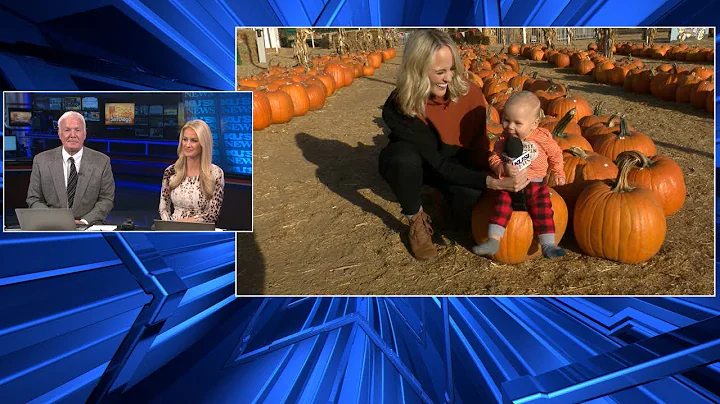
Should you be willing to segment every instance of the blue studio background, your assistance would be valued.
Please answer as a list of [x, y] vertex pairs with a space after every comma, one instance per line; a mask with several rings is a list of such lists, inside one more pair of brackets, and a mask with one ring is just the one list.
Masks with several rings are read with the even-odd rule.
[[[527, 403], [568, 402], [619, 403], [720, 401], [720, 301], [716, 298], [400, 298], [234, 298], [234, 237], [223, 234], [126, 234], [0, 234], [0, 402], [322, 402]], [[181, 0], [168, 3], [143, 0], [63, 3], [27, 0], [5, 0], [0, 6], [0, 84], [4, 90], [164, 90], [187, 91], [234, 90], [234, 26], [392, 25], [639, 25], [690, 26], [717, 25], [718, 3], [697, 0], [636, 2], [571, 0], [542, 2], [457, 0], [448, 2], [337, 0], [315, 0], [254, 2]], [[261, 251], [245, 251], [260, 260]]]

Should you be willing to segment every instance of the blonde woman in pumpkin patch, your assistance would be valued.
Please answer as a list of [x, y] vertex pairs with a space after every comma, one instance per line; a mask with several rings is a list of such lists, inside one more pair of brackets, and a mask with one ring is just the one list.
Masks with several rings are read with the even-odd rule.
[[224, 194], [224, 171], [212, 162], [212, 152], [213, 142], [211, 130], [203, 120], [190, 120], [180, 130], [179, 144], [177, 149], [178, 159], [174, 164], [166, 168], [163, 176], [159, 212], [162, 220], [168, 220], [186, 222], [195, 222], [216, 223], [222, 206]]
[[528, 182], [526, 174], [500, 179], [493, 177], [488, 166], [489, 146], [485, 123], [488, 104], [479, 86], [466, 79], [463, 65], [454, 41], [447, 34], [435, 29], [414, 31], [408, 38], [397, 78], [396, 88], [389, 96], [383, 108], [383, 120], [390, 130], [388, 146], [380, 153], [379, 170], [397, 198], [409, 225], [409, 237], [412, 253], [417, 259], [424, 260], [435, 257], [438, 251], [432, 240], [433, 231], [430, 218], [421, 205], [421, 194], [424, 184], [438, 188], [450, 202], [456, 221], [469, 230], [471, 209], [487, 188], [514, 191], [524, 188]]

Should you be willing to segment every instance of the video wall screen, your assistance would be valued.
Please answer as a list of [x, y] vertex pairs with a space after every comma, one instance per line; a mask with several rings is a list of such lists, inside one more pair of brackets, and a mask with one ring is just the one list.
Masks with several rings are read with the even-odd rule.
[[[94, 92], [90, 93], [28, 93], [30, 102], [27, 108], [16, 108], [9, 112], [9, 125], [28, 131], [28, 136], [42, 138], [46, 147], [53, 142], [47, 139], [57, 135], [59, 117], [67, 111], [75, 111], [83, 115], [86, 121], [88, 145], [101, 145], [105, 142], [128, 140], [147, 142], [155, 147], [161, 147], [173, 154], [179, 137], [179, 131], [188, 120], [202, 119], [210, 126], [213, 137], [213, 162], [223, 168], [226, 174], [231, 176], [248, 177], [252, 175], [252, 92], [113, 92], [107, 93]], [[115, 152], [125, 150], [122, 142], [111, 144], [110, 149]], [[137, 143], [128, 141], [128, 145]]]
[[178, 140], [179, 130], [185, 122], [184, 118], [183, 93], [176, 92], [143, 93], [93, 93], [71, 94], [30, 93], [32, 108], [21, 114], [16, 114], [16, 126], [31, 126], [31, 134], [56, 134], [58, 127], [58, 121], [61, 115], [67, 111], [76, 111], [84, 116], [87, 128], [88, 139], [135, 139]]
[[186, 120], [201, 119], [207, 123], [213, 134], [214, 143], [213, 152], [213, 161], [222, 167], [226, 174], [245, 175], [252, 175], [252, 93], [244, 92], [186, 92], [184, 96], [184, 112]]

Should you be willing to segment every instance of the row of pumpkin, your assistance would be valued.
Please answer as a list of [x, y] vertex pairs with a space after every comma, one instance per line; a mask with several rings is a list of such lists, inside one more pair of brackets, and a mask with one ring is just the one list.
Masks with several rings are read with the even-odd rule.
[[321, 109], [325, 104], [327, 97], [331, 96], [340, 88], [350, 86], [356, 78], [373, 75], [375, 69], [380, 68], [382, 63], [395, 57], [395, 49], [388, 49], [372, 52], [355, 52], [345, 55], [329, 55], [313, 58], [312, 67], [306, 68], [302, 66], [287, 68], [273, 66], [259, 74], [238, 79], [237, 91], [253, 91], [253, 131], [260, 131], [274, 124], [287, 123], [295, 117], [306, 115], [310, 111]]
[[[625, 91], [640, 94], [649, 94], [664, 100], [690, 104], [697, 109], [703, 109], [712, 114], [715, 103], [714, 90], [714, 69], [708, 66], [680, 67], [676, 63], [659, 65], [654, 69], [647, 67], [637, 56], [646, 56], [646, 52], [638, 51], [639, 47], [632, 48], [630, 44], [623, 44], [617, 49], [620, 55], [624, 50], [632, 55], [618, 60], [611, 60], [596, 51], [595, 47], [587, 51], [570, 49], [550, 50], [537, 47], [529, 47], [523, 51], [523, 56], [532, 60], [545, 60], [560, 68], [570, 67], [577, 73], [583, 75], [592, 75], [597, 82], [614, 85], [621, 85]], [[672, 52], [677, 60], [698, 60], [695, 55], [701, 55], [700, 51], [687, 51], [687, 45], [679, 45], [675, 47], [662, 48], [665, 55]], [[685, 50], [672, 50], [676, 48]]]
[[[714, 52], [713, 48], [707, 47], [691, 46], [681, 43], [674, 45], [660, 44], [651, 46], [647, 46], [643, 43], [635, 43], [625, 42], [612, 46], [612, 52], [616, 54], [650, 58], [658, 60], [675, 60], [693, 62], [710, 62], [714, 61]], [[508, 47], [508, 54], [515, 56], [523, 56], [532, 60], [548, 60], [546, 56], [547, 48], [542, 48], [537, 46], [510, 44]], [[595, 43], [591, 43], [587, 45], [587, 52], [597, 52], [602, 49]]]

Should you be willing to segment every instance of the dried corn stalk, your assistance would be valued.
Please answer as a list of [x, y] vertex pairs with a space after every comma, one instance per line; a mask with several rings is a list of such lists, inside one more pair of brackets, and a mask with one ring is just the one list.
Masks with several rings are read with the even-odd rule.
[[554, 49], [557, 41], [558, 33], [556, 28], [542, 28], [545, 39], [545, 42], [546, 46], [550, 49]]
[[613, 56], [612, 48], [614, 44], [616, 35], [616, 28], [605, 28], [600, 30], [598, 44], [604, 56], [612, 60]]
[[655, 28], [649, 28], [647, 32], [648, 41], [648, 45], [652, 47], [654, 45], [654, 41], [656, 37], [657, 33], [657, 29]]
[[342, 54], [346, 54], [349, 53], [347, 39], [345, 29], [341, 28], [339, 29], [338, 30], [338, 53], [342, 55]]
[[310, 30], [305, 28], [299, 28], [296, 32], [296, 36], [295, 41], [293, 45], [295, 58], [297, 59], [299, 65], [309, 68], [310, 67], [309, 54], [307, 43], [307, 39], [310, 34]]

